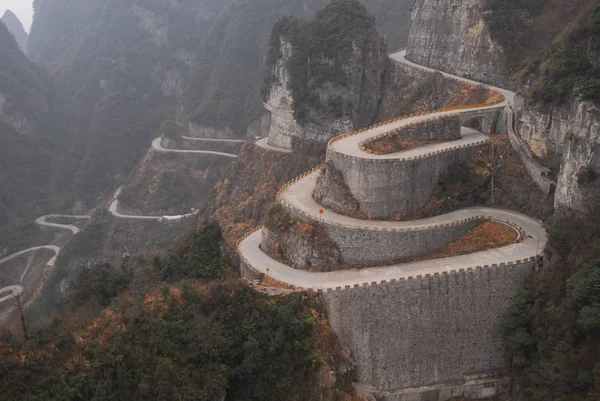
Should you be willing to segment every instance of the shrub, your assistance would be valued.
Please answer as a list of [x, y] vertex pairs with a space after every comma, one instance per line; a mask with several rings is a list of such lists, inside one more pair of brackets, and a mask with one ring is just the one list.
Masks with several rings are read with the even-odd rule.
[[596, 171], [590, 166], [585, 167], [579, 171], [577, 178], [578, 184], [584, 186], [588, 185], [594, 182], [598, 177], [598, 175]]
[[177, 247], [164, 258], [154, 257], [153, 264], [154, 269], [158, 271], [162, 279], [172, 279], [185, 277], [192, 278], [201, 278], [210, 279], [218, 277], [223, 271], [224, 265], [220, 247], [223, 238], [220, 226], [216, 223], [211, 223], [205, 225], [185, 240], [182, 244]]

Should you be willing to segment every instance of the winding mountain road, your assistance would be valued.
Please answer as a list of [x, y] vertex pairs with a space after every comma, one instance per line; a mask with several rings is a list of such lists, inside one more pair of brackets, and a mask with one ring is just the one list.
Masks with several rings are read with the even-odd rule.
[[[61, 224], [48, 222], [47, 219], [58, 218], [68, 218], [89, 220], [92, 216], [84, 215], [66, 215], [52, 214], [39, 217], [35, 221], [37, 225], [61, 229], [68, 230], [74, 235], [78, 234], [80, 231], [79, 227], [67, 224]], [[46, 262], [46, 266], [53, 267], [62, 248], [54, 245], [43, 245], [25, 249], [0, 259], [0, 265], [22, 255], [40, 250], [49, 250], [55, 254]], [[0, 304], [15, 297], [23, 292], [24, 288], [22, 284], [29, 270], [29, 264], [23, 271], [20, 278], [20, 284], [16, 285], [13, 285], [0, 289], [0, 294], [7, 292], [11, 293], [0, 298]]]
[[[396, 264], [382, 267], [337, 271], [322, 273], [297, 270], [275, 260], [260, 250], [262, 231], [258, 230], [240, 242], [238, 250], [245, 263], [261, 273], [269, 274], [273, 279], [301, 288], [322, 290], [411, 277], [421, 275], [433, 274], [495, 264], [507, 264], [534, 259], [542, 252], [547, 241], [547, 235], [542, 223], [537, 220], [512, 211], [479, 207], [465, 209], [426, 219], [410, 221], [382, 221], [360, 220], [324, 209], [311, 197], [321, 171], [317, 170], [291, 183], [280, 192], [278, 199], [281, 203], [314, 221], [321, 221], [321, 223], [368, 230], [418, 230], [426, 227], [453, 223], [469, 217], [484, 216], [491, 220], [501, 221], [521, 230], [523, 234], [522, 241], [502, 248], [442, 259]], [[457, 110], [436, 112], [395, 121], [352, 135], [340, 137], [330, 142], [328, 150], [352, 157], [375, 161], [384, 159], [399, 160], [417, 157], [462, 146], [478, 145], [489, 140], [488, 136], [469, 128], [462, 127], [462, 139], [429, 145], [405, 151], [382, 155], [367, 153], [360, 147], [365, 141], [401, 127], [445, 116], [504, 109], [514, 103], [515, 93], [504, 89], [483, 85], [502, 94], [504, 98], [502, 102], [489, 106], [468, 108]], [[482, 86], [481, 83], [418, 65], [406, 60], [406, 50], [389, 56], [397, 62], [429, 72], [438, 72], [449, 78]]]
[[118, 198], [122, 190], [122, 187], [119, 187], [115, 193], [113, 199], [109, 208], [109, 212], [115, 217], [123, 219], [138, 220], [170, 221], [180, 220], [196, 215], [199, 211], [194, 211], [190, 213], [182, 215], [165, 215], [161, 216], [139, 215], [131, 215], [123, 214], [118, 211], [119, 202]]
[[233, 158], [238, 158], [238, 155], [229, 153], [213, 151], [201, 150], [178, 150], [163, 148], [161, 142], [161, 137], [154, 139], [152, 143], [152, 148], [160, 152], [165, 152], [165, 153], [169, 152], [176, 153], [199, 154], [208, 154], [226, 157]]

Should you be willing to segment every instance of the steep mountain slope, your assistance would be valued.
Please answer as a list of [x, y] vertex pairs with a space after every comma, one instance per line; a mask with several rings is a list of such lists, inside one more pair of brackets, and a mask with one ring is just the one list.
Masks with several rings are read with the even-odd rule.
[[[0, 244], [7, 246], [9, 242], [8, 238], [20, 231], [22, 226], [45, 210], [47, 201], [47, 185], [50, 175], [53, 128], [52, 119], [56, 103], [49, 77], [30, 61], [20, 49], [13, 36], [4, 24], [0, 22]], [[0, 255], [4, 250], [0, 246]]]
[[70, 193], [76, 204], [84, 207], [95, 206], [100, 195], [114, 188], [143, 155], [159, 130], [160, 123], [177, 102], [177, 98], [182, 92], [197, 43], [221, 7], [221, 2], [181, 0], [166, 3], [161, 1], [120, 1], [112, 0], [60, 1], [36, 0], [35, 5], [36, 11], [29, 48], [32, 59], [48, 69], [54, 78], [62, 96], [67, 99], [59, 144], [61, 151], [56, 153], [54, 165], [59, 174], [54, 182], [57, 191]]
[[5, 24], [8, 29], [14, 36], [22, 51], [26, 53], [27, 52], [28, 42], [29, 37], [23, 26], [21, 22], [18, 18], [11, 10], [7, 10], [4, 14], [0, 20]]

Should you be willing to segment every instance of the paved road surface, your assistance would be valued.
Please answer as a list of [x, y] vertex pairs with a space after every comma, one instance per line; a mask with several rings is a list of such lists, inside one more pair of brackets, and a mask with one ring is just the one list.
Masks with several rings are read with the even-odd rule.
[[199, 211], [194, 211], [190, 213], [182, 215], [166, 215], [160, 216], [138, 215], [128, 215], [118, 212], [118, 208], [119, 202], [118, 198], [122, 190], [122, 187], [119, 187], [113, 196], [113, 200], [109, 208], [109, 212], [115, 217], [124, 219], [141, 220], [156, 220], [171, 221], [180, 220], [196, 215]]
[[[512, 262], [536, 256], [536, 246], [542, 251], [546, 241], [545, 231], [540, 223], [525, 216], [512, 216], [527, 233], [540, 236], [531, 238], [526, 237], [523, 242], [501, 248], [465, 255], [440, 259], [399, 264], [382, 267], [333, 271], [324, 273], [310, 272], [294, 269], [273, 259], [263, 252], [259, 247], [262, 237], [262, 231], [257, 231], [242, 242], [239, 247], [240, 253], [253, 268], [262, 273], [267, 274], [267, 267], [269, 276], [281, 282], [302, 288], [315, 290], [360, 285], [367, 283], [395, 280], [422, 275], [440, 273], [480, 266]], [[507, 217], [504, 211], [501, 216]]]
[[182, 134], [181, 138], [196, 141], [218, 142], [231, 143], [242, 143], [246, 142], [246, 140], [240, 139], [229, 139], [209, 138], [202, 138], [183, 136]]
[[227, 157], [232, 158], [237, 158], [239, 155], [229, 153], [212, 151], [200, 150], [181, 150], [167, 149], [162, 147], [161, 142], [161, 137], [154, 139], [152, 143], [152, 148], [158, 151], [163, 152], [183, 153], [194, 154], [209, 154]]
[[7, 287], [0, 289], [0, 294], [10, 291], [10, 294], [4, 296], [0, 298], [0, 304], [17, 296], [21, 294], [24, 290], [23, 286], [19, 285], [12, 285]]
[[260, 147], [267, 150], [279, 152], [284, 153], [290, 153], [293, 152], [289, 149], [280, 148], [272, 146], [268, 144], [268, 137], [266, 137], [258, 140], [255, 144]]

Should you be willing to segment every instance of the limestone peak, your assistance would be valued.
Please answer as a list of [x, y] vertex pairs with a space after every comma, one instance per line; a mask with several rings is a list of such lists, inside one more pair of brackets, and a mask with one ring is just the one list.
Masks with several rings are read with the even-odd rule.
[[28, 35], [18, 17], [10, 10], [6, 10], [6, 11], [0, 20], [5, 24], [8, 29], [15, 38], [21, 49], [25, 54], [27, 50], [28, 40]]

